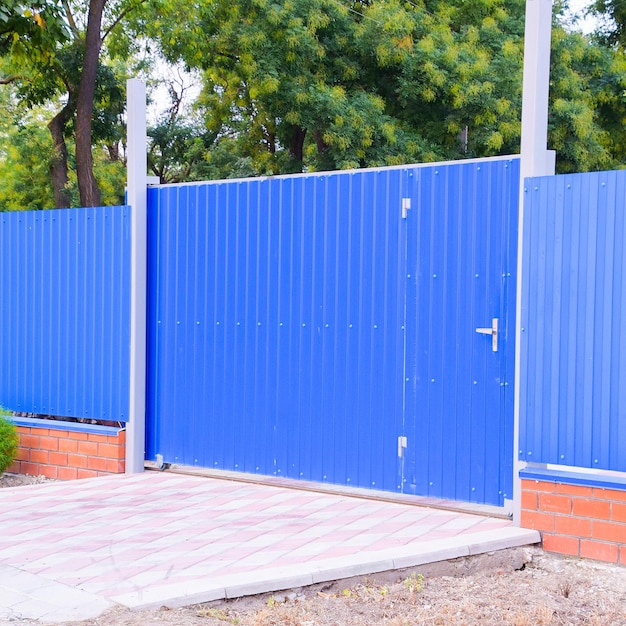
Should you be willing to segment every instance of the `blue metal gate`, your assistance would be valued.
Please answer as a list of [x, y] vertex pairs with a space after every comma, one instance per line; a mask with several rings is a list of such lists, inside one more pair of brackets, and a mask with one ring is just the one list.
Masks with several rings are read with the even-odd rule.
[[[511, 353], [515, 252], [515, 224], [519, 171], [517, 160], [490, 160], [423, 167], [417, 166], [160, 187], [149, 191], [149, 276], [147, 457], [162, 455], [167, 462], [502, 505], [512, 480], [512, 405], [507, 405], [506, 371]], [[490, 338], [475, 333], [474, 326], [491, 325], [492, 318], [500, 319], [500, 350], [492, 354]]]
[[472, 162], [417, 169], [413, 172], [410, 195], [412, 207], [408, 214], [406, 398], [405, 427], [407, 445], [403, 475], [403, 491], [422, 495], [499, 505], [512, 498], [513, 468], [513, 403], [517, 222], [519, 195], [519, 163], [518, 159], [483, 162]]

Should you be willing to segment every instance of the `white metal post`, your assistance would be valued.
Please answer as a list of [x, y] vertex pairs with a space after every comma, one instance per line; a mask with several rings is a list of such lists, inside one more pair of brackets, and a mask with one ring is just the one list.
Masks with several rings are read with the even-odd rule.
[[523, 235], [525, 188], [525, 179], [534, 176], [553, 175], [555, 171], [555, 152], [547, 150], [548, 113], [552, 16], [552, 0], [526, 0], [522, 115], [521, 138], [520, 188], [517, 279], [515, 383], [514, 434], [514, 523], [520, 525], [521, 507], [521, 482], [519, 478], [519, 472], [525, 464], [519, 460], [521, 356], [522, 271]]
[[146, 382], [146, 306], [147, 284], [147, 170], [146, 111], [146, 87], [142, 80], [128, 79], [127, 87], [127, 202], [131, 209], [131, 316], [130, 339], [130, 398], [129, 419], [126, 436], [126, 473], [137, 473], [144, 471], [145, 449], [145, 404]]

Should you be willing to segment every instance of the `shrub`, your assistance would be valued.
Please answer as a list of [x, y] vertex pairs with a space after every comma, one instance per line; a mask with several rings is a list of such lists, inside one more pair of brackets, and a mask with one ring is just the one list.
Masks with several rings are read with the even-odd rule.
[[8, 413], [0, 408], [0, 475], [11, 466], [16, 454], [19, 440], [17, 430], [14, 424], [5, 417]]

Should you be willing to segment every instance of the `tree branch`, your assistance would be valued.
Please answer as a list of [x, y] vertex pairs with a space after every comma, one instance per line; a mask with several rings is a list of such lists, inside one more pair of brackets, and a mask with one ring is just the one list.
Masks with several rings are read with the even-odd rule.
[[25, 76], [21, 75], [12, 75], [4, 78], [0, 78], [0, 85], [5, 85], [10, 84], [19, 80], [26, 78]]
[[117, 25], [130, 13], [146, 2], [146, 0], [139, 0], [136, 4], [129, 7], [122, 11], [110, 26], [107, 28], [102, 36], [102, 40], [103, 42], [106, 38]]
[[65, 10], [66, 17], [69, 25], [72, 32], [76, 38], [80, 38], [81, 34], [75, 22], [68, 0], [63, 0], [62, 3]]

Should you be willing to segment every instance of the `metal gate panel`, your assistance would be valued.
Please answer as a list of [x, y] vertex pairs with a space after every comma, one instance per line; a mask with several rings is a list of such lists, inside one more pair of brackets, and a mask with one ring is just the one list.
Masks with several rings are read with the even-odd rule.
[[398, 490], [397, 439], [402, 429], [405, 226], [401, 218], [401, 196], [407, 173], [401, 169], [218, 182], [151, 189], [149, 193], [149, 255], [151, 259], [149, 317], [148, 459], [160, 454], [169, 462], [389, 490]]
[[[519, 162], [515, 159], [439, 165], [418, 170], [410, 193], [413, 207], [408, 216], [406, 430], [408, 444], [403, 472], [403, 491], [442, 498], [502, 505], [505, 498], [511, 498], [512, 483], [514, 328], [516, 265], [516, 226], [518, 199]], [[492, 336], [476, 333], [476, 328], [490, 328], [494, 318], [498, 320], [498, 352], [492, 351]]]

